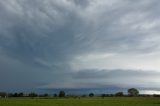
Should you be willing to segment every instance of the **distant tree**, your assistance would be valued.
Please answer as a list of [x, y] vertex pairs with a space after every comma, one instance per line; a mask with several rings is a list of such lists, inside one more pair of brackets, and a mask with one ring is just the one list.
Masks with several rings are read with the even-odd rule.
[[89, 97], [93, 97], [94, 95], [94, 93], [90, 93], [89, 96]]
[[57, 94], [52, 95], [55, 97], [57, 97]]
[[14, 97], [18, 97], [18, 93], [14, 93], [13, 96]]
[[59, 97], [65, 97], [65, 93], [62, 89], [60, 92], [59, 90]]
[[103, 98], [106, 97], [106, 94], [101, 94], [102, 99]]
[[32, 92], [30, 94], [29, 92], [29, 97], [37, 97], [38, 95], [36, 93]]
[[139, 91], [135, 88], [132, 88], [128, 89], [128, 95], [131, 96], [138, 96], [139, 95]]
[[80, 97], [86, 97], [86, 95], [84, 94]]
[[23, 97], [24, 96], [23, 92], [20, 92], [18, 95], [18, 97]]
[[153, 97], [160, 97], [160, 95], [156, 94], [153, 94]]
[[42, 95], [45, 97], [47, 97], [50, 96], [46, 93]]
[[0, 97], [6, 97], [7, 95], [7, 93], [5, 92], [0, 92]]
[[123, 92], [118, 92], [114, 95], [117, 96], [124, 96]]
[[8, 97], [13, 97], [15, 95], [12, 93], [8, 93]]

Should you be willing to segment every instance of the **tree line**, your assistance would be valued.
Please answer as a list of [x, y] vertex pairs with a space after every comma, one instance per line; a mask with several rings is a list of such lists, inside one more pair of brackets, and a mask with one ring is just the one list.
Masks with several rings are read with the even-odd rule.
[[[86, 96], [90, 97], [94, 97], [95, 95], [95, 94], [94, 93], [90, 93], [87, 95], [80, 95], [82, 96], [76, 95], [66, 95], [65, 91], [64, 90], [60, 90], [58, 94], [54, 93], [56, 94], [50, 95], [46, 93], [44, 94], [38, 94], [33, 92], [26, 94], [22, 93], [24, 92], [16, 93], [12, 93], [0, 92], [0, 97], [88, 97]], [[142, 96], [152, 96], [150, 95], [140, 95], [138, 90], [135, 88], [132, 88], [128, 89], [128, 94], [124, 94], [123, 92], [118, 92], [114, 94], [105, 94], [97, 95], [96, 96], [101, 96], [102, 98], [107, 97], [127, 97], [125, 96], [129, 97]], [[151, 95], [155, 97], [160, 97], [160, 95]]]
[[42, 94], [38, 94], [34, 92], [28, 93], [18, 92], [20, 93], [15, 92], [17, 93], [12, 93], [0, 92], [0, 97], [47, 97], [51, 96], [56, 97], [65, 97], [66, 95], [64, 91], [62, 90], [58, 92], [60, 93], [58, 94], [56, 94], [50, 95], [46, 93]]

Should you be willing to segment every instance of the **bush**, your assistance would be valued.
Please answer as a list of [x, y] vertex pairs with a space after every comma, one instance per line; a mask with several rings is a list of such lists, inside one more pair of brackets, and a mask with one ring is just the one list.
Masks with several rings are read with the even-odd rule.
[[94, 93], [90, 93], [89, 96], [89, 97], [93, 97], [94, 95]]
[[5, 92], [0, 92], [0, 97], [6, 97], [7, 95], [7, 93]]
[[59, 97], [65, 97], [65, 93], [62, 89], [59, 93]]
[[160, 97], [160, 95], [156, 94], [154, 94], [153, 97]]
[[57, 94], [52, 95], [55, 97], [57, 97]]
[[124, 96], [123, 92], [118, 92], [114, 95], [117, 96]]

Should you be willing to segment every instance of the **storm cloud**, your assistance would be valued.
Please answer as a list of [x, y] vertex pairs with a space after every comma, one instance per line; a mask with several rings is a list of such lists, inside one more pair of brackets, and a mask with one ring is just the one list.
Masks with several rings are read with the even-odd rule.
[[158, 84], [160, 80], [158, 77], [160, 74], [160, 35], [160, 24], [159, 17], [160, 1], [158, 0], [104, 0], [11, 0], [0, 0], [0, 90], [9, 90], [43, 88], [57, 88], [98, 87], [114, 86], [123, 87], [133, 87], [160, 88]]

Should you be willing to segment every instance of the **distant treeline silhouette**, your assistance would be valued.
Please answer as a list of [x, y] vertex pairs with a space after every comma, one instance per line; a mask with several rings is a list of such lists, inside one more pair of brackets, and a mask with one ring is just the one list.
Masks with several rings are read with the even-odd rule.
[[123, 92], [118, 92], [114, 94], [106, 94], [96, 95], [93, 93], [92, 92], [87, 95], [86, 94], [80, 95], [66, 95], [65, 91], [64, 90], [60, 90], [58, 94], [54, 93], [56, 94], [50, 95], [46, 93], [42, 94], [38, 94], [34, 92], [28, 93], [18, 92], [20, 93], [12, 93], [0, 92], [0, 96], [1, 98], [14, 97], [56, 97], [54, 98], [61, 97], [59, 98], [64, 97], [73, 97], [77, 98], [78, 96], [78, 98], [83, 97], [95, 97], [93, 96], [99, 97], [103, 97], [101, 98], [108, 97], [160, 97], [160, 95], [156, 95], [156, 94], [153, 95], [139, 94], [139, 91], [135, 88], [132, 88], [128, 89], [128, 94], [124, 94]]

